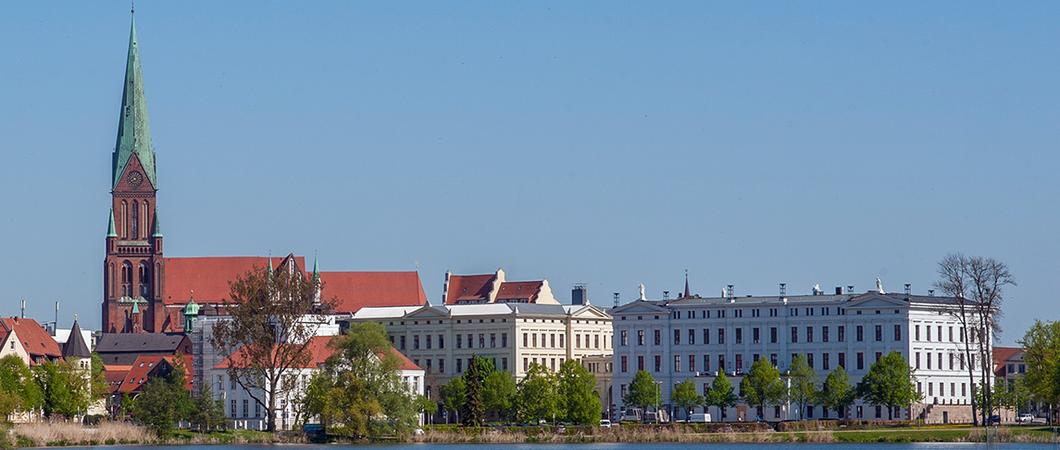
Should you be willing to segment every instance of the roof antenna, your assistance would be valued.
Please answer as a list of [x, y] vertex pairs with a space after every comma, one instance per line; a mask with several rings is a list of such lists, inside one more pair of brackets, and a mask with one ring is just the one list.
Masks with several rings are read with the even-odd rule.
[[131, 0], [131, 8], [130, 12], [131, 14], [135, 14], [135, 0]]

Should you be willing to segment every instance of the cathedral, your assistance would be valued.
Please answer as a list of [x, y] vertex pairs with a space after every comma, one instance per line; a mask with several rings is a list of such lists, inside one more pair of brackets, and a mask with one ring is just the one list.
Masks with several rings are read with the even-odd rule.
[[351, 314], [366, 306], [420, 306], [428, 304], [418, 272], [321, 272], [315, 261], [311, 272], [306, 271], [305, 258], [293, 255], [281, 258], [259, 256], [219, 257], [164, 257], [164, 240], [158, 216], [160, 208], [157, 202], [158, 183], [155, 154], [152, 145], [136, 30], [134, 21], [131, 26], [116, 144], [112, 154], [111, 201], [103, 273], [102, 331], [106, 333], [164, 333], [183, 332], [187, 314], [223, 314], [228, 301], [230, 281], [251, 270], [277, 266], [301, 271], [322, 281], [325, 297], [336, 300], [336, 314]]

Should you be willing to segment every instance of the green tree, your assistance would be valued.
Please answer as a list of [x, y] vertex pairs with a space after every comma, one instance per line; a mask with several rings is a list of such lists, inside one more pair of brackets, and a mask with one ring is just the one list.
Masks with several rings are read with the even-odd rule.
[[1023, 377], [1023, 383], [1030, 399], [1050, 406], [1054, 411], [1060, 403], [1060, 391], [1057, 387], [1056, 376], [1060, 361], [1060, 322], [1045, 322], [1037, 321], [1028, 330], [1019, 342], [1024, 347], [1024, 360], [1026, 364], [1026, 372]]
[[221, 400], [215, 400], [209, 383], [204, 383], [198, 393], [191, 397], [192, 406], [189, 420], [193, 428], [197, 429], [202, 432], [208, 432], [223, 426], [225, 418], [223, 404]]
[[483, 390], [485, 405], [488, 413], [496, 417], [503, 419], [509, 419], [512, 412], [516, 394], [516, 384], [514, 379], [510, 373], [505, 371], [494, 371], [487, 375], [483, 383]]
[[921, 397], [916, 390], [915, 379], [905, 359], [898, 352], [892, 352], [883, 356], [871, 366], [868, 372], [862, 379], [858, 386], [858, 394], [870, 404], [886, 407], [888, 411], [888, 418], [894, 420], [894, 410], [899, 407], [909, 407]]
[[671, 400], [673, 403], [687, 413], [686, 417], [690, 417], [693, 408], [703, 403], [704, 399], [697, 391], [695, 383], [691, 379], [687, 379], [675, 385]]
[[847, 418], [847, 409], [856, 400], [856, 393], [853, 387], [850, 383], [848, 375], [842, 366], [839, 366], [827, 375], [820, 394], [820, 399], [825, 408], [835, 410], [841, 418]]
[[399, 361], [387, 338], [386, 332], [382, 325], [374, 322], [354, 323], [347, 333], [333, 341], [336, 351], [312, 379], [303, 401], [306, 417], [318, 417], [328, 434], [359, 439], [383, 435], [406, 435], [414, 429], [418, 422], [418, 409], [415, 397], [398, 375]]
[[765, 404], [776, 404], [782, 402], [786, 394], [785, 384], [781, 381], [779, 372], [767, 358], [760, 358], [752, 364], [750, 371], [744, 377], [740, 385], [740, 391], [745, 401], [749, 404], [757, 407], [757, 414], [760, 420]]
[[739, 398], [734, 391], [734, 387], [723, 371], [719, 371], [717, 376], [714, 379], [704, 401], [707, 406], [716, 406], [719, 410], [719, 414], [717, 420], [721, 420], [724, 415], [726, 409], [735, 406]]
[[432, 400], [422, 395], [416, 395], [416, 409], [425, 415], [425, 416], [429, 424], [431, 419], [436, 413], [438, 409], [438, 404]]
[[804, 412], [808, 406], [814, 404], [818, 396], [817, 379], [817, 375], [813, 368], [809, 366], [806, 357], [799, 353], [793, 360], [789, 372], [790, 386], [788, 395], [790, 399], [798, 405], [799, 411], [798, 417], [802, 421]]
[[[463, 376], [454, 377], [446, 384], [440, 387], [440, 394], [443, 406], [447, 410], [454, 415], [457, 422], [459, 422], [460, 412], [464, 407], [466, 400], [466, 385]], [[447, 415], [447, 423], [449, 422]]]
[[50, 361], [36, 367], [36, 372], [35, 376], [42, 393], [44, 415], [50, 418], [59, 417], [71, 418], [86, 411], [90, 400], [90, 392], [82, 372], [63, 361]]
[[230, 283], [229, 306], [224, 309], [229, 319], [216, 323], [210, 343], [225, 360], [229, 377], [245, 390], [253, 401], [262, 406], [266, 413], [266, 426], [269, 431], [276, 430], [277, 399], [288, 397], [296, 387], [294, 383], [284, 383], [294, 372], [307, 365], [311, 356], [307, 348], [319, 326], [315, 321], [304, 319], [308, 316], [327, 314], [332, 309], [333, 301], [317, 301], [322, 285], [317, 277], [308, 278], [300, 270], [273, 270], [260, 267], [241, 275]]
[[518, 385], [517, 404], [518, 416], [521, 421], [535, 424], [545, 419], [552, 420], [560, 413], [560, 401], [558, 393], [556, 376], [549, 371], [543, 364], [532, 363], [524, 378]]
[[109, 386], [106, 379], [105, 372], [105, 366], [101, 357], [97, 353], [92, 353], [90, 362], [91, 372], [89, 381], [90, 391], [90, 400], [94, 401], [105, 398], [109, 393]]
[[179, 421], [189, 419], [193, 406], [189, 392], [185, 388], [186, 377], [183, 368], [178, 366], [164, 377], [157, 377], [150, 379], [140, 392], [132, 401], [130, 408], [131, 415], [136, 421], [152, 430], [157, 434], [161, 436], [171, 431]]
[[623, 400], [624, 405], [642, 408], [654, 407], [661, 404], [661, 397], [660, 388], [656, 383], [652, 375], [646, 371], [642, 370], [636, 373]]
[[562, 414], [566, 421], [581, 425], [598, 425], [601, 415], [601, 402], [594, 389], [596, 382], [595, 377], [577, 361], [572, 359], [564, 362], [561, 366], [558, 378], [559, 386], [558, 393], [561, 404]]
[[484, 397], [483, 387], [485, 379], [492, 370], [492, 364], [488, 362], [483, 358], [478, 357], [474, 357], [469, 365], [467, 370], [464, 375], [466, 387], [466, 399], [464, 405], [464, 424], [468, 426], [481, 426], [485, 421], [486, 405]]
[[0, 407], [0, 420], [15, 412], [26, 412], [37, 411], [43, 407], [43, 395], [31, 369], [25, 363], [22, 359], [15, 355], [8, 355], [0, 359], [0, 395], [4, 399]]

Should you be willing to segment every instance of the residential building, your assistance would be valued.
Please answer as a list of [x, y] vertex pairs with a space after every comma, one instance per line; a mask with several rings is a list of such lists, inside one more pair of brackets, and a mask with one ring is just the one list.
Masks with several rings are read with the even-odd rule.
[[480, 304], [495, 303], [515, 303], [560, 304], [553, 295], [547, 280], [525, 281], [507, 281], [505, 272], [499, 268], [494, 274], [468, 275], [455, 275], [450, 272], [446, 273], [443, 288], [443, 304], [448, 305]]
[[[607, 357], [611, 355], [611, 316], [605, 311], [592, 305], [573, 305], [493, 302], [482, 304], [452, 304], [441, 306], [425, 306], [417, 309], [399, 308], [363, 308], [347, 320], [351, 322], [375, 321], [384, 324], [392, 344], [426, 372], [425, 396], [437, 400], [439, 387], [466, 371], [473, 357], [482, 357], [491, 361], [496, 369], [512, 373], [517, 381], [522, 379], [533, 362], [556, 372], [565, 360], [581, 360], [588, 357]], [[608, 398], [600, 392], [602, 405]]]
[[139, 356], [168, 356], [183, 355], [188, 356], [192, 354], [191, 342], [187, 336], [183, 334], [129, 333], [103, 333], [98, 339], [95, 351], [101, 358], [105, 365], [131, 365]]
[[[637, 370], [649, 371], [660, 384], [663, 402], [669, 407], [671, 390], [679, 382], [691, 378], [705, 393], [719, 370], [728, 373], [737, 387], [746, 371], [760, 358], [767, 358], [784, 373], [796, 355], [803, 355], [822, 379], [834, 368], [843, 366], [855, 384], [884, 353], [899, 352], [909, 363], [925, 403], [913, 407], [913, 416], [932, 422], [958, 422], [971, 421], [969, 404], [973, 394], [965, 364], [976, 366], [982, 362], [963, 358], [963, 340], [976, 338], [956, 318], [953, 298], [920, 295], [885, 293], [882, 288], [857, 295], [839, 288], [830, 296], [815, 288], [813, 295], [787, 296], [783, 284], [779, 295], [737, 297], [730, 286], [722, 297], [704, 298], [686, 293], [677, 299], [649, 301], [643, 298], [611, 310], [615, 329], [614, 384], [619, 388], [615, 398], [623, 398]], [[834, 413], [819, 406], [796, 412], [788, 404], [774, 405], [759, 413], [742, 404], [725, 412], [726, 420], [754, 420], [760, 416], [766, 420], [835, 417]], [[859, 419], [887, 419], [887, 410], [860, 401], [852, 406], [849, 417]], [[909, 418], [909, 410], [899, 415]]]
[[60, 359], [62, 355], [60, 346], [38, 322], [32, 319], [15, 317], [0, 318], [0, 357], [15, 355], [19, 357], [28, 365], [33, 366]]

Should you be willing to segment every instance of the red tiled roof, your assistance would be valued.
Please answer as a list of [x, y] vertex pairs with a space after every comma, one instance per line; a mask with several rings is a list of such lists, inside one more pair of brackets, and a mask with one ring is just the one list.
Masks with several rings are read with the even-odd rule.
[[7, 335], [13, 330], [30, 357], [41, 356], [53, 358], [61, 357], [61, 351], [58, 344], [39, 323], [32, 319], [12, 317], [0, 318], [0, 340], [6, 339]]
[[992, 347], [992, 356], [994, 365], [995, 375], [1002, 376], [1004, 375], [1003, 370], [1005, 367], [1005, 362], [1024, 350], [1018, 347]]
[[125, 379], [132, 367], [127, 365], [104, 365], [104, 374], [108, 387], [109, 393], [117, 393], [122, 383]]
[[[165, 273], [163, 299], [166, 304], [186, 304], [193, 290], [196, 302], [204, 303], [227, 302], [230, 294], [230, 282], [251, 270], [264, 268], [268, 265], [269, 257], [251, 256], [247, 257], [181, 257], [164, 259]], [[272, 257], [273, 267], [279, 267], [285, 257]], [[299, 268], [304, 268], [304, 257], [296, 256], [294, 260]]]
[[364, 307], [407, 306], [415, 306], [424, 305], [428, 303], [418, 272], [320, 272], [323, 288], [321, 294], [324, 299], [336, 299], [335, 311], [341, 313], [353, 313]]
[[513, 300], [511, 299], [525, 300], [528, 302], [534, 302], [538, 295], [543, 284], [543, 281], [520, 281], [516, 282], [503, 282], [499, 288], [496, 298], [498, 302], [505, 300]]
[[399, 362], [399, 370], [424, 370], [418, 366], [414, 363], [406, 356], [395, 348], [390, 346], [390, 353], [394, 356], [398, 358]]
[[[138, 357], [131, 366], [106, 366], [109, 367], [129, 367], [128, 371], [124, 372], [125, 376], [115, 391], [119, 393], [132, 393], [137, 392], [148, 382], [150, 378], [157, 375], [159, 366], [165, 365], [171, 368], [177, 365], [177, 361], [176, 357], [168, 355], [147, 355]], [[190, 357], [185, 357], [183, 361], [185, 369], [185, 387], [190, 390], [192, 377], [189, 369], [190, 365]]]
[[485, 274], [483, 275], [450, 275], [449, 280], [448, 288], [445, 301], [446, 304], [455, 304], [463, 302], [482, 302], [488, 300], [494, 279], [496, 278], [496, 274]]

